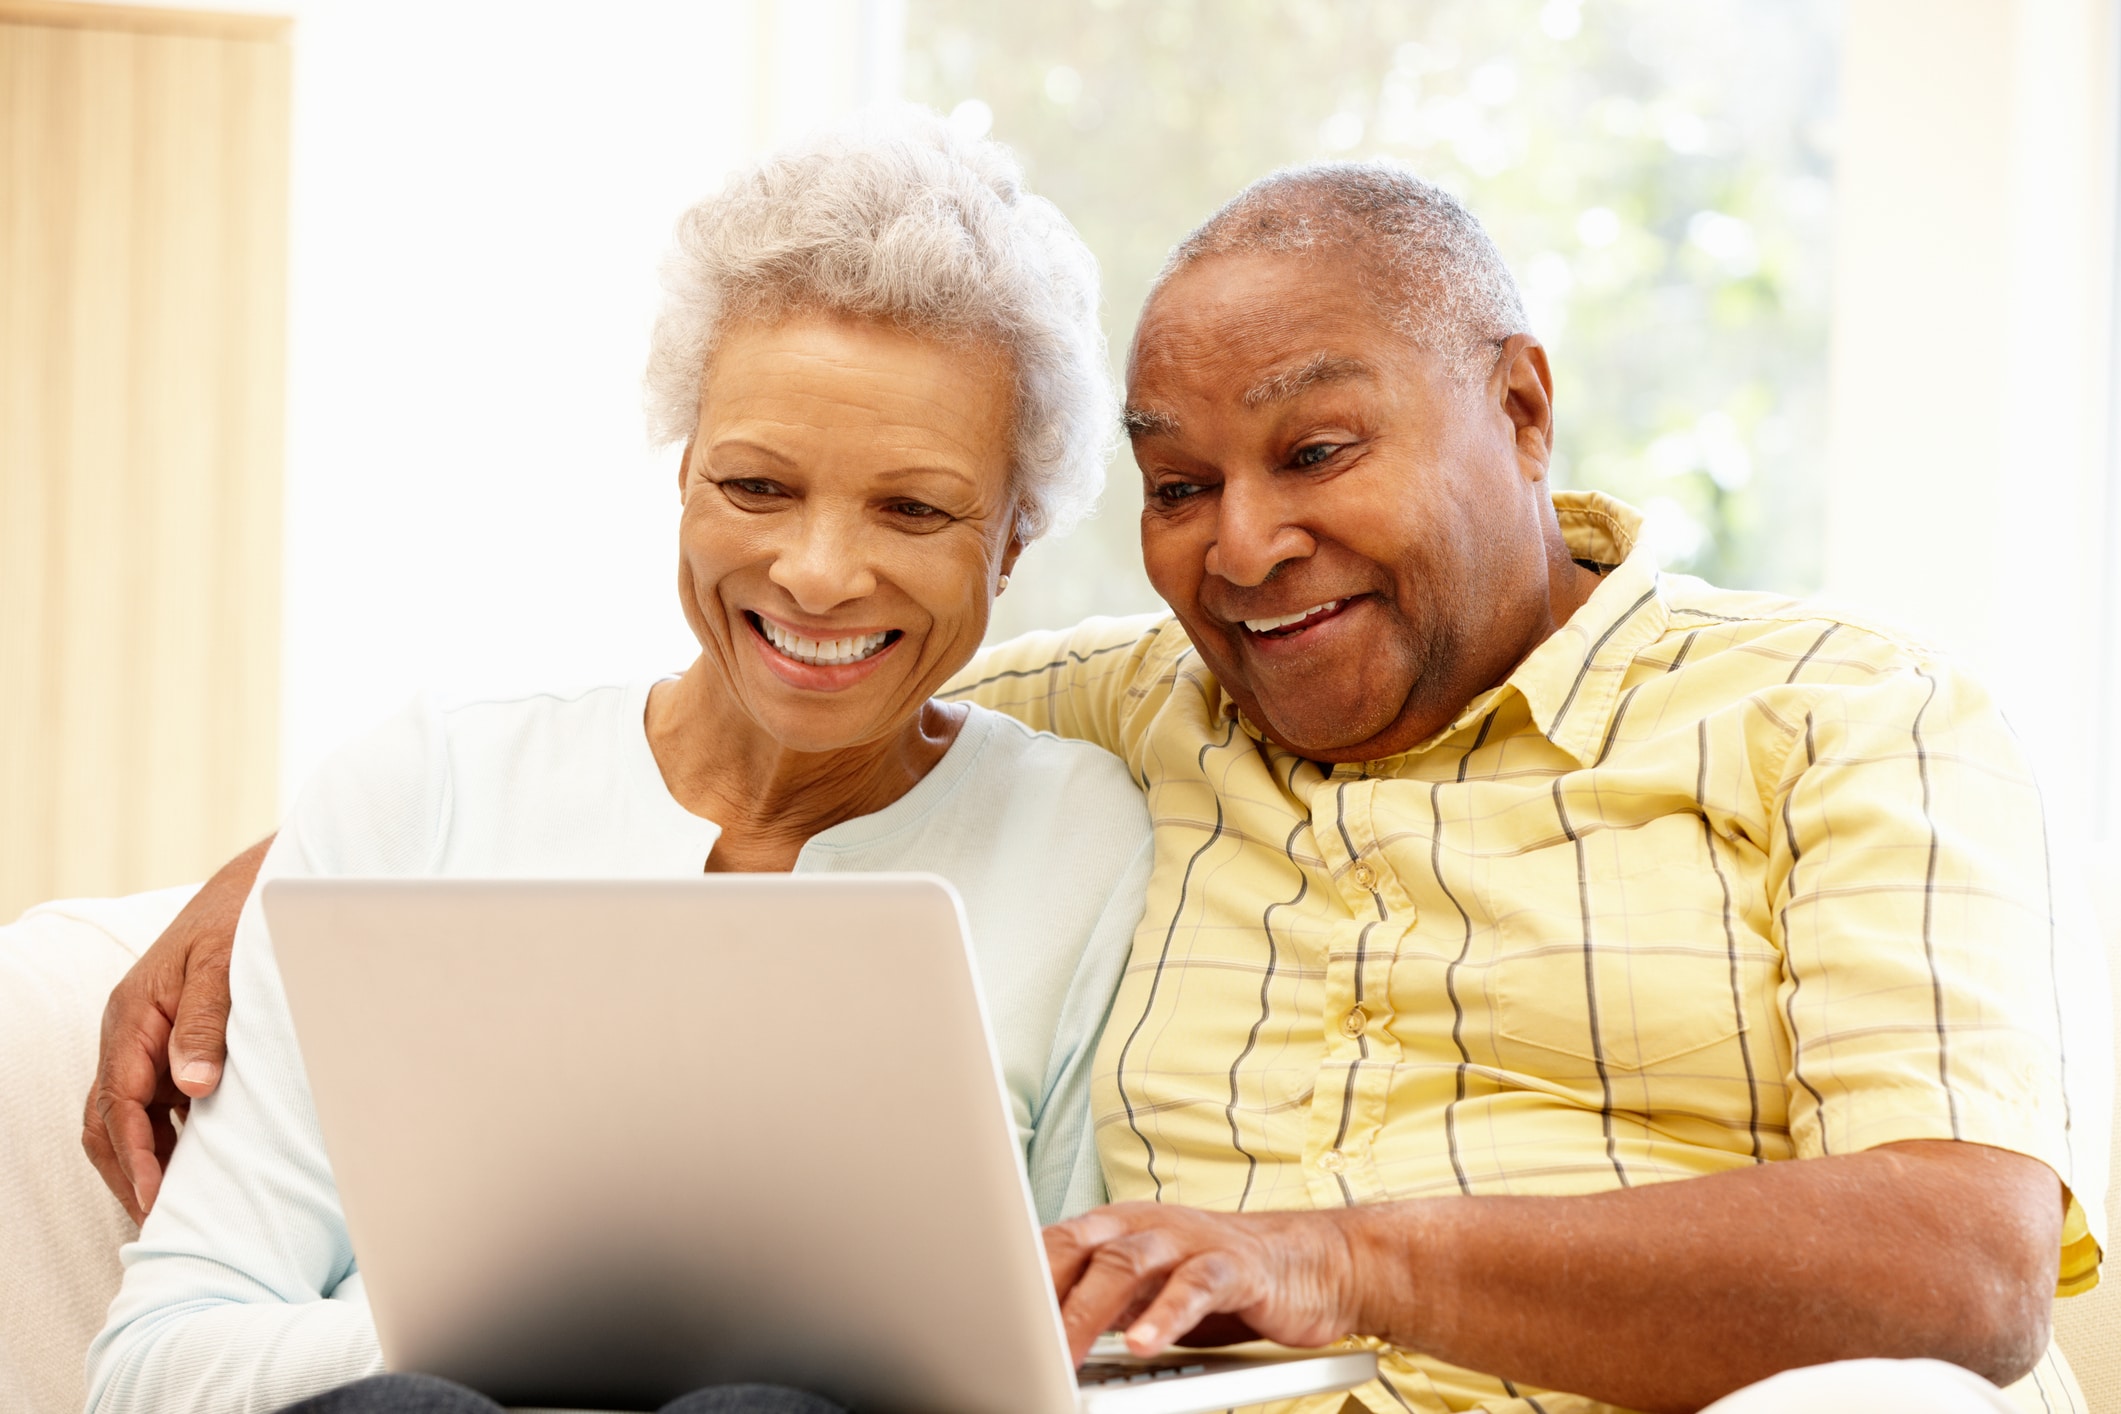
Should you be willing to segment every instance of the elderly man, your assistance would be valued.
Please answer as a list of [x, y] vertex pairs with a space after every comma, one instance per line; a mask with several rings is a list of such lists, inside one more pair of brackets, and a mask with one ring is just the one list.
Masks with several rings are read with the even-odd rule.
[[[2096, 1282], [2100, 1238], [2101, 1116], [2071, 1115], [2063, 1081], [2071, 1056], [2039, 800], [2018, 748], [1982, 690], [1907, 639], [1819, 608], [1659, 574], [1625, 506], [1548, 487], [1554, 384], [1503, 263], [1475, 221], [1447, 196], [1392, 168], [1332, 166], [1282, 173], [1247, 190], [1177, 249], [1146, 304], [1131, 355], [1126, 421], [1144, 483], [1143, 556], [1173, 618], [1094, 622], [985, 653], [954, 691], [1120, 754], [1150, 799], [1158, 851], [1149, 905], [1103, 1041], [1094, 1102], [1108, 1184], [1119, 1202], [1047, 1233], [1074, 1347], [1118, 1326], [1137, 1350], [1256, 1333], [1302, 1345], [1355, 1336], [1378, 1346], [1388, 1376], [1350, 1401], [1359, 1409], [1534, 1411], [1730, 1408], [2014, 1408], [1992, 1385], [2020, 1381], [2019, 1407], [2067, 1407], [2070, 1383], [2047, 1359], [2049, 1299]], [[120, 1190], [119, 1161], [152, 1183], [143, 1099], [188, 965], [218, 965], [213, 899], [112, 1003], [113, 1060], [89, 1142]]]

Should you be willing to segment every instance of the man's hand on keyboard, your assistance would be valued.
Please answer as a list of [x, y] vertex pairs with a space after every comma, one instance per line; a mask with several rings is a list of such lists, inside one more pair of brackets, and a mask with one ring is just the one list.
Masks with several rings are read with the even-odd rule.
[[1348, 1334], [1355, 1326], [1354, 1262], [1340, 1212], [1231, 1214], [1152, 1203], [1114, 1204], [1046, 1229], [1044, 1235], [1073, 1357], [1080, 1365], [1100, 1332], [1123, 1329], [1129, 1350], [1146, 1357], [1174, 1344], [1217, 1345], [1263, 1338], [1298, 1347], [1324, 1346]]

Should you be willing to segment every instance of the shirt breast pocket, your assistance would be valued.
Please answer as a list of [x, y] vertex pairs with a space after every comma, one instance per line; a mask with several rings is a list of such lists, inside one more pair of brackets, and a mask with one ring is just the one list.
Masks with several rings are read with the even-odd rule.
[[[1707, 864], [1665, 862], [1580, 879], [1573, 851], [1567, 851], [1566, 869], [1530, 869], [1486, 899], [1496, 910], [1487, 990], [1495, 1019], [1500, 1064], [1535, 1074], [1554, 1072], [1554, 1056], [1622, 1072], [1684, 1070], [1709, 1060], [1700, 1054], [1739, 1035], [1742, 999], [1757, 963], [1742, 946], [1752, 935], [1731, 919], [1728, 934], [1721, 886]], [[1561, 1066], [1562, 1080], [1586, 1067]]]

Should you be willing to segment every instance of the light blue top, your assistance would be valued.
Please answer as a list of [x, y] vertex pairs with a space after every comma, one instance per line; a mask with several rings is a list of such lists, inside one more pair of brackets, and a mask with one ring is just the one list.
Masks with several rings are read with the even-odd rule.
[[[194, 1105], [152, 1216], [123, 1254], [124, 1282], [89, 1356], [89, 1410], [269, 1412], [382, 1368], [374, 1335], [255, 889], [236, 931], [226, 1069], [217, 1092]], [[1139, 792], [1116, 757], [975, 707], [941, 762], [896, 803], [818, 834], [800, 851], [796, 872], [934, 871], [961, 892], [1039, 1214], [1047, 1222], [1104, 1201], [1087, 1106], [1092, 1056], [1144, 902], [1151, 827]], [[332, 758], [306, 787], [266, 859], [260, 876], [687, 877], [699, 874], [720, 832], [670, 796], [645, 736], [648, 683], [441, 710], [420, 702]]]

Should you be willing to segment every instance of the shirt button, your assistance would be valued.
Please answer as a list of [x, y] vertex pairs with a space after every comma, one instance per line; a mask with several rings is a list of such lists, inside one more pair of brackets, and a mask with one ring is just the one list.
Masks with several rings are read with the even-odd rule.
[[1343, 1018], [1341, 1026], [1344, 1034], [1351, 1038], [1361, 1037], [1369, 1020], [1363, 1007], [1357, 1006], [1348, 1011]]
[[1364, 862], [1357, 861], [1353, 867], [1352, 876], [1357, 886], [1365, 890], [1373, 890], [1376, 883], [1376, 876], [1370, 867]]
[[1318, 1162], [1320, 1169], [1329, 1174], [1339, 1174], [1346, 1168], [1345, 1154], [1337, 1149], [1327, 1151], [1321, 1155]]

